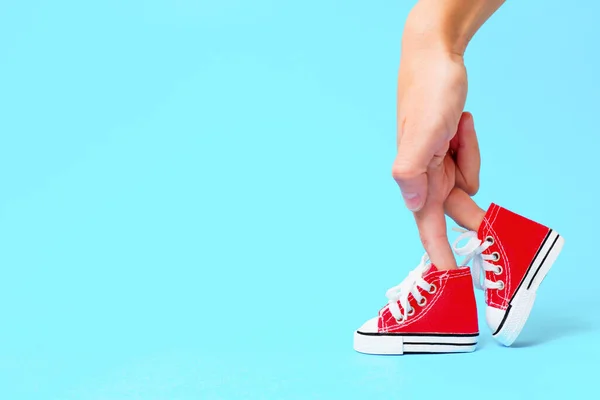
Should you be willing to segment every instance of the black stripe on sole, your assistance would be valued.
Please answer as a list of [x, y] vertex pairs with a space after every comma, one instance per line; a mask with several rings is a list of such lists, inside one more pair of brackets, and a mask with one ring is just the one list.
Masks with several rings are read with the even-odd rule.
[[552, 250], [554, 246], [558, 240], [560, 236], [561, 235], [557, 235], [550, 248], [544, 257], [544, 258], [535, 272], [529, 283], [528, 287], [526, 288], [529, 290], [537, 274], [541, 268], [544, 264], [548, 256]]
[[[553, 231], [551, 228], [548, 232], [538, 249], [529, 266], [528, 267], [524, 276], [526, 277], [529, 275], [530, 271], [535, 263], [541, 251], [548, 240], [550, 236]], [[525, 279], [523, 279], [519, 284], [512, 297], [509, 302], [513, 300], [514, 297], [524, 283]]]
[[417, 354], [415, 355], [424, 354], [463, 354], [466, 352], [447, 352], [441, 351], [443, 352], [427, 351], [404, 351], [403, 354]]
[[432, 345], [453, 346], [473, 346], [477, 345], [477, 342], [471, 343], [446, 343], [426, 342], [403, 342], [403, 345]]
[[[524, 283], [526, 279], [523, 279], [520, 283], [510, 300], [506, 311], [502, 320], [500, 324], [496, 330], [493, 334], [494, 335], [498, 334], [502, 328], [506, 321], [512, 307], [512, 302]], [[526, 272], [525, 277], [529, 275], [531, 269], [538, 257], [542, 249], [546, 243], [550, 236], [553, 231], [554, 230], [550, 229], [547, 234], [542, 243], [538, 249], [531, 263]], [[533, 281], [533, 280], [543, 265], [547, 257], [552, 250], [557, 241], [560, 236], [557, 233], [557, 236], [545, 255], [544, 258], [538, 267], [530, 281], [526, 289], [529, 290]]]

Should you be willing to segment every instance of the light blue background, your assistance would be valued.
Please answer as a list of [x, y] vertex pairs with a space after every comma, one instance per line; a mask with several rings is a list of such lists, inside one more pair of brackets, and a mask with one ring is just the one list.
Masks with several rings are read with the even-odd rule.
[[600, 319], [597, 282], [598, 176], [599, 5], [588, 0], [508, 2], [477, 35], [467, 53], [470, 87], [467, 109], [473, 112], [482, 147], [482, 188], [476, 200], [485, 208], [491, 200], [554, 227], [567, 239], [564, 252], [543, 285], [531, 318], [515, 348], [502, 348], [492, 340], [482, 319], [479, 351], [468, 355], [376, 357], [353, 353], [352, 332], [385, 302], [384, 293], [418, 263], [422, 251], [410, 213], [402, 207], [399, 192], [389, 174], [395, 150], [395, 86], [402, 24], [413, 2], [333, 0], [283, 2], [273, 0], [83, 1], [3, 1], [0, 16], [0, 399], [261, 399], [574, 398], [595, 389]]

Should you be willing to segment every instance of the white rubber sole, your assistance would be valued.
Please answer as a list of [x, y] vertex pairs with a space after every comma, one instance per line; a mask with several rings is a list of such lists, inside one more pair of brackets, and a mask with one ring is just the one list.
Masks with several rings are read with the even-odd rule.
[[493, 336], [497, 340], [505, 346], [509, 346], [513, 344], [521, 332], [529, 316], [535, 301], [537, 290], [563, 248], [564, 240], [559, 234], [551, 229], [529, 268], [523, 280], [512, 298], [501, 322]]
[[354, 349], [358, 352], [369, 354], [388, 355], [400, 355], [410, 353], [447, 353], [470, 352], [476, 350], [478, 339], [478, 334], [461, 334], [451, 335], [439, 334], [421, 335], [382, 333], [368, 333], [356, 331], [354, 335]]

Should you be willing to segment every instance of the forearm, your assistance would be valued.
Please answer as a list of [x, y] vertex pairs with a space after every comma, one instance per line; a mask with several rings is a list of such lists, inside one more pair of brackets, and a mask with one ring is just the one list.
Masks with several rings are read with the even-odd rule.
[[503, 4], [505, 0], [420, 0], [411, 11], [405, 25], [404, 33], [402, 42], [404, 51], [409, 51], [413, 49], [431, 49], [442, 50], [459, 56], [463, 55], [470, 40], [487, 19]]

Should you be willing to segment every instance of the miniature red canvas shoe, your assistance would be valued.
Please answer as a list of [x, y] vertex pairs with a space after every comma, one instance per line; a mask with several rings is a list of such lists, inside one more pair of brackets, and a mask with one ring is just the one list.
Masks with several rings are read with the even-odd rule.
[[431, 264], [426, 254], [420, 265], [400, 284], [388, 290], [387, 295], [389, 302], [379, 313], [378, 317], [370, 319], [354, 333], [354, 349], [359, 352], [373, 354], [435, 353], [470, 352], [475, 350], [478, 338], [478, 326], [476, 305], [470, 268], [466, 267], [448, 271], [441, 271]]
[[[465, 265], [472, 259], [473, 275], [476, 287], [485, 290], [485, 297], [487, 306], [486, 313], [487, 322], [494, 336], [500, 343], [509, 346], [515, 341], [526, 323], [535, 300], [538, 287], [550, 269], [563, 247], [564, 239], [555, 231], [492, 203], [488, 210], [478, 232], [466, 232], [459, 236], [453, 247], [457, 254], [466, 256]], [[470, 239], [464, 247], [458, 249], [457, 244], [466, 238]]]

